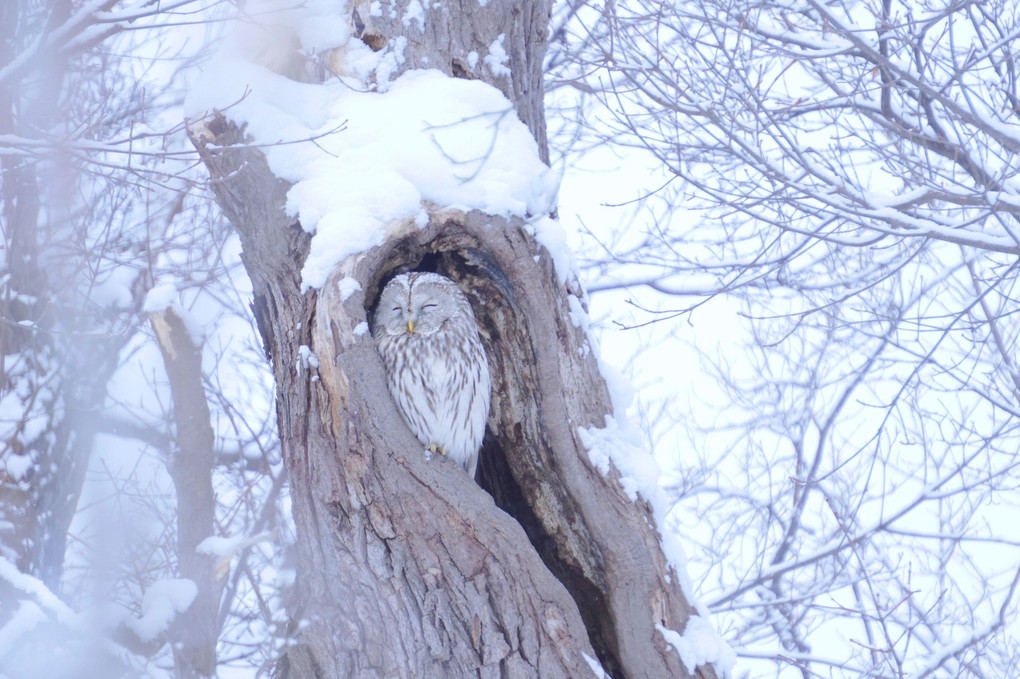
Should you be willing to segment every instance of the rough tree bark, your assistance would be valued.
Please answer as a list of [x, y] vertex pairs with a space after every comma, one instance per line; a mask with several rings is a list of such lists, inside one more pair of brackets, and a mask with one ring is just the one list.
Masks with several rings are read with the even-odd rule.
[[[589, 658], [597, 658], [613, 677], [690, 677], [655, 625], [682, 631], [693, 611], [663, 555], [649, 506], [628, 499], [616, 478], [606, 478], [592, 465], [578, 435], [578, 427], [602, 427], [613, 408], [585, 334], [570, 321], [571, 295], [581, 296], [574, 283], [561, 284], [551, 260], [524, 222], [430, 205], [428, 225], [392, 224], [386, 243], [343, 263], [320, 291], [300, 292], [300, 273], [311, 239], [283, 210], [288, 183], [274, 177], [260, 151], [248, 146], [240, 129], [220, 115], [191, 127], [192, 137], [210, 171], [216, 198], [241, 235], [244, 262], [255, 286], [254, 310], [278, 384], [277, 406], [282, 447], [291, 479], [305, 626], [276, 669], [279, 677], [591, 677]], [[482, 328], [494, 381], [492, 409], [477, 486], [450, 461], [428, 460], [396, 410], [384, 382], [382, 364], [365, 324], [382, 285], [396, 272], [415, 268], [434, 269], [458, 281], [469, 295]], [[503, 33], [512, 77], [482, 76], [507, 95], [544, 150], [541, 70], [550, 9], [545, 1], [442, 2], [442, 11], [427, 11], [426, 30], [409, 36], [402, 69], [437, 68], [456, 78], [466, 76], [462, 61], [470, 51], [483, 53]], [[352, 30], [377, 51], [407, 30], [401, 21], [370, 17], [367, 1], [351, 12]], [[335, 282], [342, 277], [355, 277], [362, 289], [344, 300]], [[314, 350], [318, 367], [302, 359], [302, 345]], [[695, 673], [706, 679], [716, 676], [709, 665]]]
[[215, 533], [215, 499], [212, 483], [215, 439], [208, 402], [202, 381], [202, 348], [189, 332], [185, 322], [171, 307], [150, 316], [169, 380], [174, 407], [174, 442], [167, 468], [174, 482], [177, 508], [178, 575], [193, 581], [198, 589], [195, 599], [169, 632], [174, 658], [176, 679], [186, 679], [215, 676], [216, 666], [217, 616], [223, 581], [216, 577], [213, 557], [196, 550], [202, 541]]

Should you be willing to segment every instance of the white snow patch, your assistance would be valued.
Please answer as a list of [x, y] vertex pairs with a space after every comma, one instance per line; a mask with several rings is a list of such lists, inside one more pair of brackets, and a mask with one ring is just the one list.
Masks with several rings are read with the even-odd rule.
[[93, 303], [106, 308], [125, 310], [132, 308], [134, 301], [133, 286], [138, 276], [138, 272], [134, 267], [124, 266], [115, 266], [98, 274], [94, 280], [90, 296]]
[[232, 537], [214, 536], [210, 536], [201, 541], [196, 548], [197, 553], [203, 554], [219, 558], [232, 555], [241, 549], [248, 543], [248, 539], [244, 536]]
[[141, 607], [142, 617], [129, 619], [125, 622], [138, 636], [143, 642], [153, 640], [168, 629], [178, 614], [187, 610], [197, 595], [197, 585], [190, 579], [169, 578], [154, 582], [144, 594]]
[[511, 70], [507, 65], [509, 62], [509, 57], [503, 46], [505, 39], [505, 34], [500, 34], [488, 47], [488, 55], [484, 58], [484, 62], [489, 68], [494, 76], [498, 77], [511, 75]]
[[287, 196], [287, 212], [299, 217], [304, 228], [315, 235], [302, 274], [302, 288], [321, 287], [338, 262], [384, 242], [386, 225], [404, 220], [424, 221], [423, 201], [465, 210], [475, 209], [504, 217], [547, 214], [555, 201], [558, 178], [539, 158], [537, 144], [502, 92], [480, 81], [450, 78], [435, 70], [410, 71], [391, 83], [387, 93], [360, 92], [337, 80], [320, 85], [295, 82], [243, 60], [225, 58], [216, 62], [221, 73], [208, 75], [206, 84], [192, 92], [189, 110], [209, 110], [237, 100], [245, 89], [250, 94], [227, 112], [235, 121], [247, 123], [247, 132], [261, 144], [274, 174], [294, 184]]
[[41, 581], [27, 574], [23, 573], [7, 558], [0, 556], [0, 580], [4, 581], [16, 589], [32, 597], [41, 608], [55, 615], [59, 622], [69, 624], [74, 618], [74, 612]]
[[26, 478], [29, 471], [33, 468], [34, 464], [33, 456], [30, 448], [23, 453], [18, 454], [8, 450], [2, 459], [4, 471], [6, 475], [16, 482]]
[[598, 660], [590, 656], [586, 653], [582, 652], [583, 657], [597, 679], [611, 679]]
[[405, 59], [404, 53], [408, 43], [406, 36], [398, 36], [392, 40], [389, 47], [384, 51], [374, 67], [377, 85], [379, 92], [385, 92], [389, 90], [392, 73], [396, 71], [399, 65], [403, 63]]
[[610, 472], [610, 466], [615, 467], [621, 475], [620, 481], [624, 489], [632, 500], [637, 501], [639, 493], [647, 499], [653, 499], [659, 495], [659, 467], [653, 456], [635, 444], [636, 436], [622, 428], [614, 416], [607, 415], [605, 428], [588, 427], [577, 427], [582, 444], [587, 448], [591, 462], [607, 476]]
[[591, 461], [604, 475], [609, 475], [613, 467], [619, 472], [621, 485], [630, 498], [636, 501], [639, 495], [651, 505], [655, 523], [664, 555], [675, 572], [680, 587], [694, 607], [705, 617], [709, 612], [698, 599], [686, 571], [686, 555], [677, 537], [667, 528], [666, 516], [670, 503], [659, 483], [659, 467], [653, 455], [638, 443], [641, 439], [631, 428], [622, 411], [615, 415], [605, 415], [605, 428], [589, 427], [578, 427], [579, 439], [587, 450]]
[[357, 279], [350, 277], [343, 277], [338, 282], [338, 289], [341, 295], [343, 301], [345, 301], [356, 292], [362, 289], [361, 285]]
[[43, 610], [32, 601], [24, 601], [19, 604], [13, 616], [0, 627], [0, 660], [9, 655], [19, 643], [23, 637], [39, 625], [49, 620]]
[[421, 0], [411, 0], [407, 6], [406, 10], [402, 18], [402, 22], [405, 28], [409, 28], [411, 23], [417, 21], [419, 30], [423, 30], [425, 25], [425, 12], [427, 5], [423, 6]]
[[889, 191], [883, 191], [877, 190], [864, 197], [870, 202], [872, 207], [879, 208], [884, 208], [905, 206], [915, 201], [923, 199], [927, 194], [929, 190], [927, 187], [923, 186], [912, 190], [901, 193], [896, 193]]
[[674, 648], [690, 674], [694, 673], [697, 666], [712, 663], [720, 677], [731, 677], [736, 658], [735, 653], [714, 629], [705, 617], [693, 616], [688, 619], [683, 635], [656, 623], [656, 628], [668, 644]]
[[218, 579], [225, 577], [229, 570], [229, 565], [233, 556], [239, 552], [260, 542], [273, 540], [276, 534], [272, 531], [268, 531], [249, 537], [244, 536], [230, 537], [211, 536], [203, 540], [196, 548], [196, 552], [214, 557], [217, 561], [214, 567], [214, 573]]
[[206, 335], [201, 323], [193, 314], [186, 310], [179, 301], [177, 287], [172, 283], [165, 283], [154, 286], [147, 292], [143, 305], [143, 311], [153, 315], [161, 315], [170, 309], [181, 320], [191, 340], [195, 347], [201, 347], [205, 340]]
[[471, 70], [474, 70], [478, 63], [479, 59], [479, 55], [477, 51], [470, 51], [467, 56], [468, 65]]
[[369, 331], [369, 327], [367, 322], [361, 321], [363, 322], [358, 323], [353, 330], [353, 334], [356, 336], [367, 334]]
[[577, 350], [580, 356], [585, 357], [592, 353], [592, 347], [597, 345], [597, 341], [592, 333], [590, 317], [584, 307], [584, 303], [581, 298], [574, 294], [568, 293], [567, 297], [568, 305], [568, 315], [573, 325], [583, 331], [584, 335], [584, 340], [581, 345]]
[[580, 299], [576, 296], [568, 293], [567, 298], [569, 310], [568, 314], [571, 321], [574, 326], [583, 329], [586, 334], [590, 331], [590, 319], [588, 314], [584, 308]]
[[545, 215], [540, 215], [528, 223], [529, 231], [548, 252], [553, 262], [559, 283], [563, 286], [569, 278], [577, 278], [577, 271], [572, 251], [568, 244], [566, 232], [559, 222]]
[[319, 369], [319, 362], [317, 357], [309, 346], [305, 345], [301, 345], [298, 349], [298, 363], [297, 368], [299, 372], [308, 367], [315, 369]]
[[143, 305], [143, 311], [150, 314], [157, 313], [161, 313], [172, 307], [177, 300], [177, 290], [175, 285], [171, 283], [165, 283], [152, 287], [146, 295]]
[[238, 21], [227, 39], [229, 50], [264, 58], [267, 52], [281, 50], [281, 46], [288, 44], [287, 34], [297, 36], [303, 49], [309, 52], [321, 52], [346, 44], [350, 37], [350, 26], [347, 3], [333, 0], [303, 0], [299, 2], [281, 2], [277, 0], [248, 0], [245, 6], [245, 16], [256, 17], [257, 21]]

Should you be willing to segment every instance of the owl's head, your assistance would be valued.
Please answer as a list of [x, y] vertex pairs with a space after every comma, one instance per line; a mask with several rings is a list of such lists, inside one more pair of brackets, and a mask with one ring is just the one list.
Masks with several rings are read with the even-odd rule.
[[414, 335], [426, 337], [439, 331], [447, 321], [466, 312], [471, 318], [470, 306], [462, 291], [449, 279], [438, 274], [425, 272], [409, 272], [395, 277], [387, 284], [379, 298], [374, 317], [375, 335]]

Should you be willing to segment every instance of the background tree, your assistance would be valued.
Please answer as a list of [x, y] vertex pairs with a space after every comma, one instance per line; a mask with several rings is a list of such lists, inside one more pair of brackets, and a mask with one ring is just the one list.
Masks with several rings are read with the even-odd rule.
[[[194, 18], [203, 3], [181, 0], [155, 5], [131, 2], [35, 2], [15, 0], [0, 7], [0, 353], [0, 649], [5, 676], [113, 676], [140, 673], [167, 660], [172, 639], [178, 676], [210, 675], [215, 671], [218, 631], [245, 614], [234, 595], [244, 590], [236, 577], [213, 583], [213, 554], [195, 554], [195, 545], [208, 536], [241, 532], [252, 536], [273, 527], [283, 470], [272, 471], [271, 423], [257, 421], [257, 380], [250, 380], [248, 402], [221, 389], [217, 379], [240, 368], [236, 356], [201, 373], [201, 354], [211, 355], [244, 318], [244, 285], [230, 269], [228, 233], [196, 186], [195, 155], [180, 132], [184, 75], [201, 53], [202, 39], [189, 44], [179, 25]], [[165, 374], [151, 338], [147, 310], [154, 313], [166, 359]], [[218, 315], [218, 324], [205, 343], [198, 318]], [[164, 290], [162, 306], [146, 302], [148, 291], [159, 282]], [[186, 623], [170, 629], [173, 613], [190, 605]], [[166, 379], [171, 376], [177, 408], [170, 409]], [[253, 547], [235, 544], [244, 564]], [[191, 31], [200, 37], [205, 26], [197, 20]], [[214, 481], [222, 504], [212, 501]], [[255, 589], [268, 583], [255, 576]]]
[[[702, 535], [700, 587], [742, 657], [770, 661], [754, 665], [763, 676], [1002, 676], [1016, 673], [1017, 541], [1009, 527], [1016, 521], [1018, 396], [1016, 287], [1020, 234], [1018, 221], [1017, 8], [1012, 2], [647, 2], [627, 0], [605, 5], [573, 4], [563, 10], [553, 62], [558, 84], [585, 95], [574, 136], [578, 152], [604, 144], [631, 147], [634, 165], [659, 168], [632, 212], [630, 232], [593, 228], [586, 261], [598, 292], [625, 288], [636, 305], [696, 324], [699, 350], [709, 351], [714, 324], [723, 323], [731, 338], [703, 356], [720, 393], [705, 385], [700, 402], [674, 416], [712, 426], [685, 425], [699, 452], [681, 461], [673, 518], [687, 535]], [[739, 350], [732, 338], [737, 328], [747, 340]], [[668, 308], [650, 290], [676, 298]], [[716, 406], [728, 414], [707, 421]]]

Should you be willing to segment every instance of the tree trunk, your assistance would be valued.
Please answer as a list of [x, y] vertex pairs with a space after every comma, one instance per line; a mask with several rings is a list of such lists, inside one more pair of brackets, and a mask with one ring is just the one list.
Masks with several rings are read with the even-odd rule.
[[189, 332], [185, 322], [171, 307], [149, 315], [165, 365], [173, 398], [175, 431], [174, 443], [167, 466], [175, 487], [177, 513], [178, 576], [194, 581], [197, 589], [196, 597], [176, 622], [170, 633], [174, 658], [176, 679], [216, 676], [217, 617], [223, 582], [215, 577], [214, 558], [197, 550], [204, 539], [215, 534], [215, 500], [212, 481], [215, 439], [207, 397], [202, 382], [202, 348]]
[[[526, 222], [427, 204], [428, 226], [392, 225], [388, 242], [342, 263], [321, 290], [300, 291], [300, 273], [311, 239], [284, 211], [287, 183], [273, 176], [260, 150], [248, 146], [239, 128], [220, 116], [190, 129], [210, 173], [217, 200], [240, 234], [255, 293], [254, 309], [278, 385], [277, 406], [282, 447], [291, 480], [305, 626], [276, 668], [279, 677], [590, 677], [596, 658], [613, 677], [691, 676], [656, 626], [682, 631], [693, 611], [662, 551], [650, 507], [627, 497], [615, 473], [607, 478], [591, 462], [578, 434], [579, 427], [604, 427], [613, 408], [585, 332], [572, 323], [570, 311], [582, 295], [574, 281], [563, 282]], [[493, 378], [493, 401], [477, 486], [449, 460], [429, 460], [401, 418], [385, 386], [382, 363], [365, 325], [382, 286], [395, 272], [416, 268], [435, 270], [456, 280], [470, 296], [486, 346]], [[462, 55], [486, 50], [502, 34], [512, 77], [483, 76], [507, 95], [544, 150], [541, 67], [550, 8], [546, 2], [463, 0], [429, 13], [425, 31], [409, 38], [402, 69], [435, 68], [463, 77]], [[405, 31], [402, 21], [371, 17], [366, 3], [352, 10], [352, 30], [376, 50]], [[335, 282], [353, 276], [362, 288], [344, 300]], [[303, 359], [301, 346], [311, 347], [318, 361]], [[716, 676], [706, 664], [695, 675]]]

